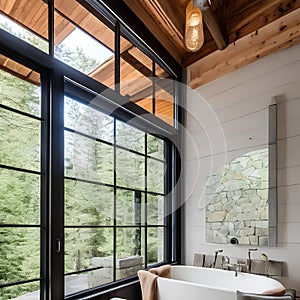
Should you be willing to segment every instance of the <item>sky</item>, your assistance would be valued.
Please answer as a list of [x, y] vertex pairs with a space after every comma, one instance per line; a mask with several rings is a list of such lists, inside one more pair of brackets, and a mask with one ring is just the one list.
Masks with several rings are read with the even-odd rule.
[[[113, 56], [113, 52], [100, 43], [100, 42], [93, 38], [82, 30], [78, 28], [75, 29], [60, 43], [74, 50], [77, 46], [81, 47], [86, 55], [99, 61], [99, 66]], [[27, 33], [33, 33], [24, 28], [10, 19], [4, 15], [0, 13], [0, 25], [7, 23], [11, 27], [14, 32]]]
[[61, 44], [65, 45], [72, 49], [76, 48], [77, 46], [81, 47], [86, 54], [90, 57], [95, 59], [98, 61], [100, 61], [99, 65], [100, 65], [106, 61], [111, 57], [113, 56], [113, 52], [111, 51], [93, 38], [80, 29], [78, 28], [77, 28], [71, 32], [62, 42]]

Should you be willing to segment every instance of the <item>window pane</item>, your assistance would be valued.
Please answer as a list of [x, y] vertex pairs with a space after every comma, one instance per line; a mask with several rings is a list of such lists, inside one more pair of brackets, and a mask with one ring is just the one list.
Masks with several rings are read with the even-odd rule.
[[39, 218], [40, 214], [40, 199], [39, 195], [40, 191], [40, 176], [32, 174], [14, 171], [0, 168], [0, 224], [39, 224], [40, 222]]
[[[39, 74], [32, 71], [32, 70], [12, 61], [10, 59], [0, 55], [0, 65], [4, 65], [14, 69], [16, 74], [19, 76], [23, 76], [25, 80], [17, 77], [7, 72], [0, 69], [0, 82], [2, 83], [0, 86], [0, 104], [31, 114], [31, 115], [40, 116], [41, 97], [40, 92], [40, 88], [37, 84], [39, 84]], [[36, 80], [36, 84], [32, 84], [29, 80], [28, 76], [33, 75], [35, 73]]]
[[55, 12], [54, 16], [55, 22], [54, 29], [55, 57], [65, 63], [110, 87], [114, 87], [114, 32], [104, 24], [84, 7], [74, 0], [64, 1], [66, 0], [54, 0]]
[[113, 143], [114, 140], [113, 131], [114, 122], [113, 118], [85, 104], [79, 102], [65, 96], [65, 127], [73, 129], [77, 132], [83, 133], [87, 135], [96, 139], [100, 139], [108, 142]]
[[[0, 224], [5, 226], [0, 227], [0, 284], [14, 283], [26, 280], [36, 279], [39, 281], [28, 284], [20, 284], [10, 287], [0, 289], [0, 298], [4, 300], [14, 298], [35, 291], [32, 297], [37, 299], [39, 295], [40, 261], [40, 206], [41, 176], [39, 175], [41, 162], [40, 154], [41, 150], [41, 108], [40, 89], [39, 85], [40, 75], [28, 68], [0, 54], [0, 67], [5, 66], [0, 73], [0, 124], [0, 164], [4, 166], [0, 167]], [[24, 170], [14, 171], [11, 167]], [[36, 174], [25, 171], [35, 171]], [[19, 6], [20, 1], [14, 3]], [[11, 225], [18, 225], [18, 227], [11, 227]]]
[[153, 88], [152, 79], [153, 75], [153, 71], [152, 60], [140, 50], [128, 41], [127, 47], [121, 48], [120, 61], [120, 91], [122, 95], [128, 96], [130, 101], [132, 101], [146, 110], [152, 113]]
[[121, 146], [129, 149], [135, 151], [142, 153], [145, 153], [145, 133], [123, 122], [117, 120], [116, 125], [116, 143]]
[[0, 163], [6, 165], [38, 171], [40, 170], [40, 121], [11, 112], [0, 107]]
[[48, 6], [46, 2], [42, 0], [29, 0], [25, 1], [19, 0], [13, 1], [0, 1], [0, 28], [5, 30], [21, 39], [43, 51], [48, 53]]
[[95, 266], [95, 263], [100, 264], [100, 262], [95, 262], [98, 258], [103, 258], [110, 257], [113, 252], [113, 230], [105, 228], [65, 228], [65, 273], [74, 272], [88, 269], [96, 267], [102, 267], [99, 265]]
[[148, 260], [147, 265], [160, 262], [164, 261], [164, 229], [163, 227], [151, 228], [148, 227], [147, 232], [147, 256]]
[[145, 252], [144, 248], [145, 238], [144, 229], [138, 228], [117, 228], [117, 255], [116, 276], [116, 280], [120, 279], [135, 275], [137, 275], [137, 271], [144, 268], [144, 258], [143, 256]]
[[0, 284], [10, 283], [25, 280], [40, 278], [40, 240], [39, 238], [40, 228], [0, 228], [0, 270], [1, 268], [0, 277]]
[[[25, 284], [22, 284], [14, 286], [2, 288], [0, 288], [0, 300], [13, 299], [36, 300], [40, 300], [40, 290], [39, 292], [40, 283], [38, 280], [37, 282], [33, 282]], [[18, 297], [22, 297], [20, 296], [24, 295], [24, 298], [16, 298]], [[26, 294], [30, 294], [30, 296], [26, 296]]]
[[113, 202], [114, 196], [112, 188], [104, 186], [86, 183], [74, 180], [65, 180], [65, 225], [113, 225]]
[[[79, 274], [67, 275], [65, 277], [65, 295], [70, 295], [79, 292], [108, 283], [113, 282], [113, 270], [112, 266], [110, 267], [101, 268], [96, 270], [83, 272]], [[98, 257], [91, 260], [96, 262], [95, 265], [101, 264], [101, 260], [106, 261], [108, 259]]]
[[145, 213], [144, 209], [145, 205], [144, 201], [144, 193], [125, 190], [121, 189], [117, 189], [116, 200], [116, 219], [117, 225], [135, 225], [144, 224], [144, 217]]
[[155, 89], [155, 115], [171, 125], [174, 126], [174, 87], [175, 81], [171, 79], [170, 80], [171, 76], [166, 72], [157, 64], [155, 66], [156, 70]]
[[148, 134], [147, 137], [147, 154], [152, 157], [154, 157], [161, 160], [164, 160], [164, 144], [165, 142], [163, 140], [156, 137], [152, 135]]
[[159, 193], [164, 193], [164, 182], [165, 166], [164, 162], [149, 158], [148, 160], [147, 158], [147, 185], [148, 191]]
[[104, 183], [113, 184], [113, 147], [109, 145], [99, 142], [94, 139], [92, 139], [65, 131], [65, 175], [78, 178], [95, 181], [100, 183]]
[[120, 186], [138, 189], [139, 190], [145, 188], [145, 157], [130, 152], [125, 150], [116, 149], [116, 165], [117, 185]]
[[147, 197], [147, 221], [148, 225], [164, 225], [164, 215], [165, 217], [164, 208], [164, 196], [154, 195], [148, 194]]

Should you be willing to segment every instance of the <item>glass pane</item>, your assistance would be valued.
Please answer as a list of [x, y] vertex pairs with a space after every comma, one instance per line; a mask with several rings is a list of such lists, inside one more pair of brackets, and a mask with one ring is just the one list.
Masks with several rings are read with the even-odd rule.
[[109, 187], [81, 182], [74, 180], [65, 180], [65, 225], [113, 225], [113, 206], [114, 196], [113, 189]]
[[171, 79], [171, 76], [162, 68], [157, 64], [155, 66], [156, 79], [155, 82], [155, 115], [171, 125], [174, 126], [174, 106], [175, 102], [174, 101], [175, 81]]
[[145, 212], [144, 208], [145, 206], [144, 194], [140, 192], [135, 191], [130, 191], [121, 189], [117, 189], [116, 200], [116, 219], [117, 225], [135, 225], [144, 224], [145, 216], [144, 218]]
[[11, 112], [0, 107], [0, 163], [6, 165], [38, 171], [40, 170], [40, 121]]
[[147, 161], [147, 187], [148, 191], [159, 193], [164, 193], [164, 182], [165, 170], [165, 166], [164, 162], [158, 161], [154, 159], [148, 158]]
[[99, 111], [98, 111], [87, 105], [83, 104], [68, 97], [65, 97], [65, 113], [64, 117], [65, 127], [73, 129], [77, 132], [83, 133], [96, 139], [100, 139], [108, 142], [113, 143], [114, 139], [113, 133], [114, 119], [111, 117]]
[[37, 282], [33, 282], [25, 284], [22, 284], [14, 286], [2, 288], [0, 288], [0, 299], [3, 300], [13, 299], [32, 300], [39, 300], [40, 298], [40, 293], [39, 289], [40, 287], [40, 283], [38, 280]]
[[113, 88], [114, 84], [114, 32], [104, 24], [90, 12], [74, 0], [64, 1], [66, 0], [54, 0], [55, 10], [54, 16], [55, 22], [54, 29], [55, 57], [67, 64], [97, 80], [109, 87]]
[[126, 278], [130, 276], [137, 275], [137, 271], [144, 268], [144, 258], [145, 248], [144, 250], [145, 238], [144, 229], [138, 228], [117, 228], [117, 244], [116, 253], [117, 251], [116, 279]]
[[126, 48], [121, 49], [120, 70], [120, 91], [122, 95], [129, 97], [129, 100], [134, 102], [138, 105], [142, 107], [147, 111], [152, 112], [153, 85], [152, 83], [153, 71], [152, 60], [140, 50], [128, 41], [128, 44]]
[[40, 208], [40, 176], [26, 173], [9, 170], [0, 168], [0, 224], [39, 224]]
[[109, 145], [96, 141], [96, 139], [92, 139], [68, 132], [65, 132], [65, 175], [78, 178], [95, 181], [100, 183], [104, 183], [113, 184], [113, 147]]
[[0, 1], [0, 28], [5, 30], [21, 39], [43, 51], [48, 53], [48, 6], [46, 2], [42, 0], [28, 0], [24, 2], [23, 0], [16, 0], [14, 1]]
[[40, 252], [39, 254], [40, 246], [40, 228], [0, 228], [0, 271], [0, 284], [11, 283], [24, 280], [35, 279], [40, 277]]
[[147, 197], [147, 221], [148, 225], [164, 225], [164, 215], [165, 217], [164, 208], [164, 196], [154, 195], [148, 194]]
[[141, 153], [145, 153], [145, 134], [144, 132], [133, 127], [123, 122], [117, 120], [116, 125], [116, 144], [121, 145], [121, 146]]
[[163, 140], [156, 137], [152, 135], [148, 134], [147, 137], [147, 155], [154, 157], [161, 160], [164, 160], [164, 144], [165, 142]]
[[[18, 76], [22, 76], [25, 80], [17, 77], [7, 72], [0, 69], [0, 104], [31, 114], [31, 115], [40, 116], [41, 97], [39, 84], [40, 78], [39, 74], [34, 72], [30, 69], [23, 66], [15, 62], [10, 59], [0, 55], [0, 66], [5, 64], [5, 67], [13, 68], [15, 72]], [[27, 80], [31, 80], [27, 77], [31, 74], [35, 73], [36, 80], [35, 85]]]
[[65, 228], [65, 273], [74, 272], [88, 269], [96, 267], [101, 267], [100, 262], [104, 263], [106, 257], [108, 261], [113, 253], [113, 230], [108, 228]]
[[130, 152], [125, 150], [116, 149], [116, 167], [117, 185], [120, 186], [132, 188], [141, 190], [145, 188], [145, 157]]
[[[113, 269], [111, 265], [110, 267], [106, 267], [102, 268], [96, 270], [83, 272], [79, 274], [65, 275], [65, 295], [69, 295], [95, 287], [97, 287], [104, 284], [109, 283], [113, 281]], [[103, 260], [107, 261], [107, 259], [98, 257], [93, 259], [94, 265], [98, 266], [101, 262]], [[112, 262], [112, 255], [111, 257], [110, 256]]]
[[147, 265], [160, 262], [164, 261], [164, 229], [163, 227], [149, 228], [148, 226], [147, 233], [147, 259], [148, 257]]

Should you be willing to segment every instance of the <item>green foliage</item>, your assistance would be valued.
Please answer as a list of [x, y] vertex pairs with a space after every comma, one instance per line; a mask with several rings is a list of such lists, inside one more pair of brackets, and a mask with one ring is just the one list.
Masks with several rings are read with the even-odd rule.
[[86, 55], [84, 51], [81, 47], [78, 47], [78, 46], [74, 49], [69, 48], [66, 44], [60, 44], [55, 47], [55, 57], [70, 66], [86, 74], [87, 74], [96, 69], [99, 64], [99, 61]]
[[[0, 223], [8, 227], [1, 227], [0, 238], [0, 284], [41, 277], [40, 276], [40, 260], [39, 251], [40, 243], [39, 236], [40, 228], [17, 228], [9, 227], [9, 224], [24, 224], [39, 225], [40, 203], [40, 179], [38, 175], [31, 174], [2, 168], [0, 171]], [[40, 153], [39, 146], [40, 126], [38, 121], [32, 119], [4, 109], [0, 109], [0, 163], [4, 165], [19, 167], [26, 169], [30, 169], [39, 170], [40, 158], [39, 160]], [[28, 113], [34, 115], [39, 115], [40, 100], [38, 87], [13, 76], [3, 71], [0, 71], [0, 103]], [[37, 284], [29, 284], [0, 289], [0, 299], [10, 299], [36, 288]]]
[[[84, 179], [92, 182], [84, 183], [79, 180], [65, 180], [65, 224], [69, 226], [65, 231], [65, 272], [72, 272], [89, 268], [93, 257], [104, 257], [113, 255], [113, 228], [97, 228], [93, 226], [112, 226], [114, 222], [114, 192], [112, 188], [97, 183], [114, 184], [114, 175], [119, 186], [141, 190], [145, 188], [145, 139], [148, 139], [147, 154], [163, 160], [163, 141], [136, 129], [121, 122], [117, 122], [116, 135], [117, 144], [140, 153], [141, 155], [118, 148], [116, 153], [117, 163], [116, 170], [114, 170], [114, 149], [112, 145], [114, 141], [114, 122], [113, 118], [66, 97], [65, 108], [65, 126], [75, 130], [75, 133], [65, 132], [65, 175], [77, 179]], [[12, 224], [25, 225], [40, 225], [40, 175], [0, 168], [0, 224], [7, 226], [0, 229], [0, 284], [36, 278], [40, 278], [40, 228], [24, 227], [16, 228], [8, 226]], [[41, 136], [41, 121], [0, 108], [0, 164], [40, 172]], [[0, 104], [41, 118], [41, 109], [40, 88], [8, 73], [0, 69]], [[116, 237], [118, 258], [127, 255], [144, 254], [145, 231], [134, 228], [118, 228]], [[56, 57], [60, 60], [85, 73], [91, 72], [97, 65], [97, 61], [88, 57], [81, 48], [71, 49], [59, 44], [55, 49]], [[118, 188], [116, 198], [117, 224], [121, 226], [134, 225], [134, 192]], [[162, 259], [162, 250], [163, 236], [161, 228], [148, 229], [148, 263], [156, 262]], [[39, 289], [39, 283], [31, 283], [0, 289], [0, 300], [11, 299]], [[148, 169], [148, 184], [155, 192], [156, 179], [160, 182], [158, 191], [162, 193], [164, 164], [147, 158], [152, 170]], [[148, 221], [153, 225], [163, 225], [162, 211], [163, 203], [159, 197], [149, 197], [149, 214]], [[1, 24], [3, 28], [43, 50], [47, 51], [48, 43], [25, 31], [16, 32], [7, 24]], [[145, 224], [145, 194], [142, 194], [141, 224]], [[83, 224], [86, 228], [75, 228]], [[83, 137], [79, 132], [91, 137]], [[103, 144], [99, 139], [108, 142]]]
[[15, 22], [13, 26], [12, 27], [11, 21], [7, 20], [8, 21], [1, 23], [0, 21], [0, 28], [5, 30], [19, 38], [25, 41], [41, 50], [45, 52], [48, 52], [48, 42], [35, 34], [20, 26], [17, 26]]

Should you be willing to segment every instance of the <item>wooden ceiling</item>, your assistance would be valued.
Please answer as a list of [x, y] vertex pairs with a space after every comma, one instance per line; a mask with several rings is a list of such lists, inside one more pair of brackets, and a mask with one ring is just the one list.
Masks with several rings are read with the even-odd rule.
[[[195, 88], [244, 65], [280, 49], [286, 48], [298, 43], [300, 39], [300, 0], [211, 0], [211, 5], [207, 4], [208, 10], [203, 11], [205, 41], [203, 46], [197, 53], [190, 53], [185, 49], [183, 41], [185, 24], [185, 7], [190, 0], [123, 0], [157, 38], [166, 49], [172, 54], [175, 59], [185, 67], [190, 66], [191, 76], [190, 86]], [[220, 39], [216, 34], [217, 28], [220, 32], [225, 43], [225, 49], [219, 45]], [[204, 3], [208, 0], [198, 0], [198, 2]]]
[[[185, 24], [185, 8], [189, 0], [118, 0], [124, 2], [138, 17], [174, 58], [185, 67], [189, 67], [190, 77], [190, 87], [196, 88], [206, 83], [280, 49], [289, 47], [300, 42], [300, 0], [210, 0], [211, 5], [206, 4], [208, 0], [196, 0], [205, 4], [203, 10], [205, 43], [197, 53], [191, 53], [186, 50], [183, 43]], [[120, 79], [124, 84], [121, 88], [121, 93], [148, 111], [153, 112], [151, 79], [147, 81], [147, 77], [152, 77], [152, 62], [149, 58], [126, 39], [121, 36]], [[78, 26], [105, 46], [113, 51], [114, 45], [114, 33], [76, 0], [55, 0], [54, 24], [55, 38], [56, 45], [62, 41]], [[47, 41], [48, 37], [47, 25], [48, 21], [47, 1], [41, 0], [0, 0], [0, 11], [19, 24]], [[172, 87], [165, 87], [163, 83], [156, 86], [156, 115], [173, 125], [174, 99], [172, 93]], [[114, 87], [114, 57], [113, 57], [95, 69], [88, 75], [109, 87]], [[11, 60], [1, 56], [0, 61], [0, 67], [28, 81], [39, 84], [39, 75], [17, 65]], [[156, 65], [156, 76], [160, 78], [167, 78], [168, 74], [161, 68]], [[140, 85], [135, 84], [140, 81]]]

